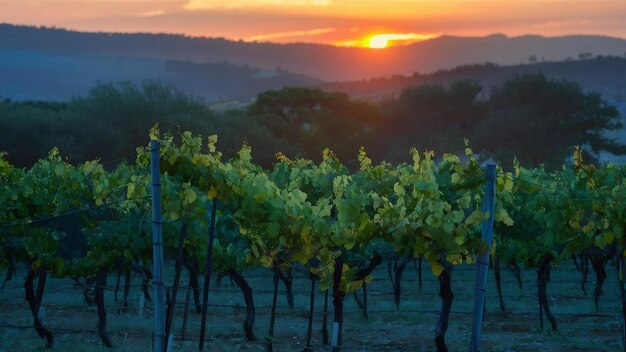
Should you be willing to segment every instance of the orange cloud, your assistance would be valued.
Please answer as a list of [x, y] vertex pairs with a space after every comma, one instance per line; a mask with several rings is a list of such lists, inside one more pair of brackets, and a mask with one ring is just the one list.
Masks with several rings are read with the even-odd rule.
[[153, 17], [162, 16], [166, 14], [166, 11], [161, 9], [158, 10], [150, 11], [138, 14], [137, 17]]
[[309, 36], [313, 36], [330, 33], [335, 31], [335, 28], [318, 28], [320, 29], [304, 30], [294, 31], [274, 33], [270, 34], [250, 36], [245, 39], [247, 41], [266, 41], [274, 39], [293, 37]]
[[331, 4], [332, 0], [224, 0], [220, 1], [210, 0], [192, 0], [183, 6], [186, 10], [207, 10], [225, 8], [233, 9], [238, 8], [272, 6], [326, 6]]

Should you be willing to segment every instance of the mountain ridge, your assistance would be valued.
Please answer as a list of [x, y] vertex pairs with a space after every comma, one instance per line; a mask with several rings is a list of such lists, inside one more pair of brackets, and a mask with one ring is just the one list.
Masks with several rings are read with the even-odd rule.
[[483, 37], [467, 37], [446, 35], [404, 46], [394, 46], [381, 50], [365, 48], [339, 47], [324, 44], [302, 43], [280, 44], [276, 43], [235, 41], [222, 38], [184, 36], [180, 34], [143, 33], [84, 32], [53, 28], [12, 25], [0, 23], [0, 50], [13, 50], [36, 51], [71, 54], [87, 53], [176, 60], [187, 60], [199, 63], [224, 61], [240, 65], [248, 65], [264, 69], [281, 69], [325, 81], [357, 80], [371, 77], [419, 72], [432, 72], [442, 69], [448, 69], [461, 65], [491, 62], [503, 65], [527, 62], [531, 57], [551, 61], [577, 57], [585, 52], [595, 55], [614, 55], [623, 56], [626, 52], [626, 39], [599, 35], [576, 35], [549, 37], [531, 34], [511, 37], [499, 33]]

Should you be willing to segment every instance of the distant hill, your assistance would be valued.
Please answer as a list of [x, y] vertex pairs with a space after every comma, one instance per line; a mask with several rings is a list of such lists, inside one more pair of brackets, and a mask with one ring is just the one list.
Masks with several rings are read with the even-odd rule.
[[44, 100], [61, 101], [85, 94], [99, 82], [105, 82], [130, 80], [138, 83], [147, 80], [158, 80], [169, 83], [208, 102], [224, 101], [245, 99], [271, 89], [279, 89], [285, 86], [309, 86], [319, 84], [319, 80], [280, 70], [264, 70], [248, 66], [228, 63], [197, 63], [156, 58], [147, 58], [128, 56], [104, 55], [72, 53], [58, 53], [39, 51], [0, 50], [0, 99], [7, 98], [18, 100]]
[[341, 91], [356, 97], [376, 100], [380, 100], [397, 95], [406, 87], [427, 84], [444, 84], [457, 80], [468, 79], [478, 81], [485, 89], [487, 95], [492, 87], [499, 85], [505, 80], [520, 74], [541, 72], [552, 78], [568, 80], [577, 82], [588, 92], [595, 91], [611, 102], [617, 104], [626, 102], [626, 58], [611, 56], [600, 56], [600, 57], [552, 62], [541, 62], [529, 64], [509, 65], [498, 65], [491, 63], [461, 66], [447, 70], [442, 70], [428, 74], [398, 75], [360, 80], [329, 83], [322, 85], [322, 89], [330, 91]]
[[[57, 29], [0, 24], [0, 97], [21, 100], [65, 100], [74, 96], [83, 95], [98, 82], [157, 79], [170, 83], [189, 93], [199, 96], [220, 109], [241, 106], [258, 93], [287, 86], [322, 86], [328, 90], [345, 91], [354, 96], [378, 99], [397, 92], [407, 85], [442, 82], [466, 78], [479, 80], [487, 88], [517, 73], [543, 71], [549, 76], [579, 81], [588, 90], [596, 90], [615, 102], [626, 101], [626, 60], [621, 59], [626, 53], [626, 40], [599, 36], [575, 36], [548, 38], [537, 36], [508, 37], [500, 35], [478, 38], [442, 37], [406, 46], [378, 50], [311, 44], [248, 43], [217, 38], [199, 38], [168, 34], [89, 33]], [[589, 59], [598, 55], [610, 55], [614, 57]]]
[[445, 36], [409, 45], [377, 50], [362, 48], [346, 48], [314, 44], [292, 44], [250, 43], [214, 38], [189, 37], [180, 35], [163, 34], [87, 33], [55, 29], [0, 24], [0, 51], [36, 52], [64, 56], [88, 55], [94, 57], [125, 57], [166, 60], [187, 60], [198, 63], [228, 62], [239, 65], [243, 64], [266, 70], [282, 69], [326, 81], [342, 81], [397, 74], [409, 75], [415, 72], [431, 72], [442, 69], [448, 69], [461, 65], [491, 62], [498, 64], [518, 64], [528, 62], [531, 57], [541, 60], [553, 61], [578, 58], [580, 54], [625, 56], [626, 52], [626, 40], [602, 36], [573, 36], [553, 37], [531, 36], [509, 37], [502, 35], [494, 35], [486, 37], [461, 37]]

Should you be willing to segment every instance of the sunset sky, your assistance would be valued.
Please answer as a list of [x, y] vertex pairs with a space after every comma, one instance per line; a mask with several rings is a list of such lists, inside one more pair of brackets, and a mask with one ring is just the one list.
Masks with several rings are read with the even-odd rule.
[[209, 0], [0, 0], [0, 22], [20, 24], [51, 26], [88, 31], [137, 32], [164, 32], [252, 41], [295, 42], [310, 42], [354, 46], [363, 45], [374, 34], [393, 34], [390, 38], [397, 44], [420, 40], [443, 34], [470, 36], [481, 36], [496, 33], [511, 35], [536, 34], [551, 36], [570, 34], [601, 34], [626, 38], [626, 0], [595, 0], [589, 1], [567, 0], [501, 0], [481, 1], [457, 0]]

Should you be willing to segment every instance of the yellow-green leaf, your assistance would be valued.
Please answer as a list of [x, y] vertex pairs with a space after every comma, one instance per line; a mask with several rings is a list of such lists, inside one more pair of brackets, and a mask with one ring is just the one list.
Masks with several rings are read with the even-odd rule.
[[197, 198], [197, 197], [196, 193], [191, 189], [188, 188], [184, 190], [183, 195], [183, 205], [192, 204]]
[[442, 264], [438, 262], [431, 262], [430, 265], [432, 273], [436, 276], [438, 276], [443, 272], [444, 268]]
[[610, 244], [614, 242], [615, 240], [615, 233], [610, 231], [604, 233], [603, 243], [605, 246]]

